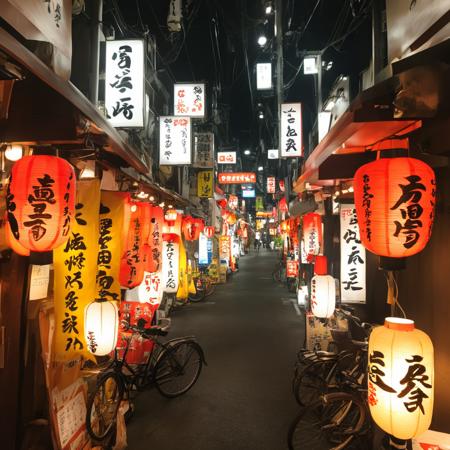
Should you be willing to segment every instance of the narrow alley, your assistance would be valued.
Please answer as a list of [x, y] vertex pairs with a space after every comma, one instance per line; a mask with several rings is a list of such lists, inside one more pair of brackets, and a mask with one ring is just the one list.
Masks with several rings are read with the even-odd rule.
[[286, 448], [286, 435], [289, 424], [298, 409], [291, 391], [292, 368], [296, 352], [303, 343], [304, 323], [296, 313], [287, 291], [282, 289], [272, 280], [271, 273], [279, 254], [262, 249], [259, 254], [252, 253], [240, 260], [240, 269], [226, 285], [217, 286], [214, 295], [204, 303], [184, 306], [172, 315], [172, 325], [169, 337], [195, 334], [205, 351], [207, 363], [196, 385], [184, 396], [172, 400], [164, 398], [155, 390], [146, 391], [138, 397], [135, 408], [139, 411], [128, 426], [129, 450], [160, 448], [171, 450], [193, 449], [198, 450], [278, 450]]

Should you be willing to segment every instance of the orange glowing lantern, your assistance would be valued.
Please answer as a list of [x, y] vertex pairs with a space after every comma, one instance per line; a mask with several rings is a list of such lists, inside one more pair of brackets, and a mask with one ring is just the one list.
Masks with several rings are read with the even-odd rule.
[[434, 214], [436, 190], [436, 184], [434, 172], [428, 165], [419, 160], [407, 157], [382, 159], [366, 164], [359, 168], [355, 174], [354, 185], [355, 204], [362, 243], [370, 251], [381, 256], [396, 258], [408, 257], [422, 251], [430, 238]]
[[189, 241], [193, 241], [198, 239], [200, 235], [204, 228], [204, 223], [202, 219], [194, 218], [188, 216], [183, 219], [182, 225], [182, 229], [185, 239]]
[[372, 417], [379, 427], [392, 436], [402, 440], [408, 440], [426, 431], [429, 427], [432, 419], [434, 395], [434, 355], [432, 342], [425, 333], [415, 328], [414, 321], [407, 319], [392, 317], [387, 317], [384, 326], [376, 327], [372, 332], [369, 339], [368, 360], [368, 401]]
[[317, 275], [327, 275], [328, 271], [327, 264], [327, 258], [328, 257], [319, 255], [315, 257], [314, 266], [314, 274]]
[[170, 224], [171, 222], [175, 222], [177, 219], [178, 212], [174, 209], [168, 209], [165, 213], [165, 220]]
[[5, 224], [5, 229], [6, 245], [11, 249], [17, 254], [23, 256], [28, 256], [30, 255], [30, 251], [19, 243], [14, 237], [11, 231], [10, 226], [8, 221], [6, 221]]
[[215, 227], [213, 226], [205, 226], [203, 232], [207, 238], [212, 238], [214, 236], [215, 232]]
[[13, 236], [23, 247], [35, 252], [48, 252], [64, 243], [69, 237], [70, 225], [75, 209], [75, 174], [73, 168], [66, 160], [54, 156], [42, 155], [24, 156], [13, 165], [7, 193], [7, 200], [8, 220]]

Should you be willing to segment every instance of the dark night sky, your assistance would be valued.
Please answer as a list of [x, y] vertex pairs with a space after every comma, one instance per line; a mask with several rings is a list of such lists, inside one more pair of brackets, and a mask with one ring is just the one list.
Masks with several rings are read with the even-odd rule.
[[[230, 114], [230, 141], [221, 144], [239, 145], [241, 150], [248, 147], [255, 148], [258, 143], [258, 120], [250, 99], [248, 76], [245, 63], [244, 47], [247, 51], [255, 105], [260, 102], [269, 105], [275, 114], [274, 97], [261, 99], [255, 88], [255, 63], [259, 60], [271, 60], [275, 62], [274, 46], [262, 51], [257, 44], [257, 28], [262, 26], [265, 16], [262, 0], [184, 0], [184, 20], [185, 38], [182, 32], [170, 35], [167, 28], [167, 17], [169, 0], [122, 0], [117, 3], [128, 23], [142, 29], [140, 22], [148, 26], [149, 33], [156, 39], [159, 52], [176, 81], [206, 81], [210, 95], [213, 87], [220, 87], [218, 101]], [[369, 63], [371, 39], [370, 15], [370, 0], [283, 0], [284, 60], [284, 83], [291, 81], [301, 61], [303, 51], [322, 49], [335, 39], [347, 34], [349, 30], [356, 29], [345, 40], [329, 48], [324, 55], [324, 61], [333, 60], [333, 69], [324, 73], [323, 82], [324, 99], [335, 78], [341, 74], [357, 76]], [[315, 87], [313, 77], [303, 75], [302, 70], [285, 94], [285, 101], [303, 101], [305, 127], [307, 132], [316, 113]], [[262, 126], [264, 139], [267, 147], [271, 148], [273, 132], [267, 133], [274, 123], [269, 120]], [[273, 31], [273, 17], [265, 27]], [[315, 12], [305, 30], [305, 25], [315, 7]], [[140, 11], [140, 19], [137, 10], [137, 4]], [[363, 14], [365, 8], [369, 14]]]

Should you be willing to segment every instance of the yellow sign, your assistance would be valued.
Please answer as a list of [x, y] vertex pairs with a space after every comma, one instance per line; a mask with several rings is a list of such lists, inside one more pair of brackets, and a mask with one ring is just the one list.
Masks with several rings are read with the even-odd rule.
[[256, 211], [262, 211], [264, 210], [263, 197], [261, 196], [257, 196], [255, 202], [255, 207]]
[[184, 244], [181, 238], [180, 241], [179, 250], [179, 285], [176, 296], [179, 299], [183, 299], [183, 300], [188, 298], [188, 290], [189, 288], [188, 284], [187, 263], [187, 256]]
[[120, 269], [120, 263], [122, 255], [124, 242], [123, 237], [124, 219], [128, 206], [129, 195], [125, 193], [108, 191], [102, 191], [101, 195], [100, 216], [98, 240], [97, 293], [96, 298], [111, 301], [111, 300], [120, 302], [121, 296], [119, 277]]
[[55, 333], [55, 360], [62, 360], [72, 359], [77, 355], [88, 356], [84, 333], [84, 309], [96, 296], [96, 282], [94, 274], [97, 270], [98, 236], [99, 226], [100, 188], [100, 180], [81, 180], [77, 184], [76, 214], [70, 232], [70, 236], [67, 242], [54, 250], [54, 288], [55, 320], [56, 324]]
[[198, 197], [209, 198], [213, 198], [213, 171], [209, 170], [207, 171], [202, 171], [198, 172], [198, 186], [197, 193]]

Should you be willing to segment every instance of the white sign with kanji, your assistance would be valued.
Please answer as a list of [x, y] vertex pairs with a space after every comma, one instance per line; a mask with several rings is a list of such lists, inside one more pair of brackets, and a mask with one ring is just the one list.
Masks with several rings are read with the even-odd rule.
[[106, 41], [105, 97], [105, 106], [107, 116], [113, 127], [144, 127], [144, 107], [145, 103], [144, 86], [144, 44], [142, 40], [116, 40], [114, 41]]
[[187, 165], [191, 164], [191, 119], [187, 117], [160, 116], [160, 165]]
[[303, 154], [302, 131], [302, 120], [301, 103], [286, 103], [281, 105], [280, 115], [281, 113], [280, 141], [281, 145], [280, 148], [280, 157], [284, 158], [287, 157], [301, 157]]
[[187, 84], [174, 84], [174, 115], [178, 116], [201, 117], [205, 117], [205, 84], [199, 83], [191, 83]]
[[340, 211], [340, 228], [341, 272], [341, 301], [345, 303], [366, 303], [366, 251], [364, 247], [361, 243], [359, 229], [357, 219], [355, 205], [341, 204]]

